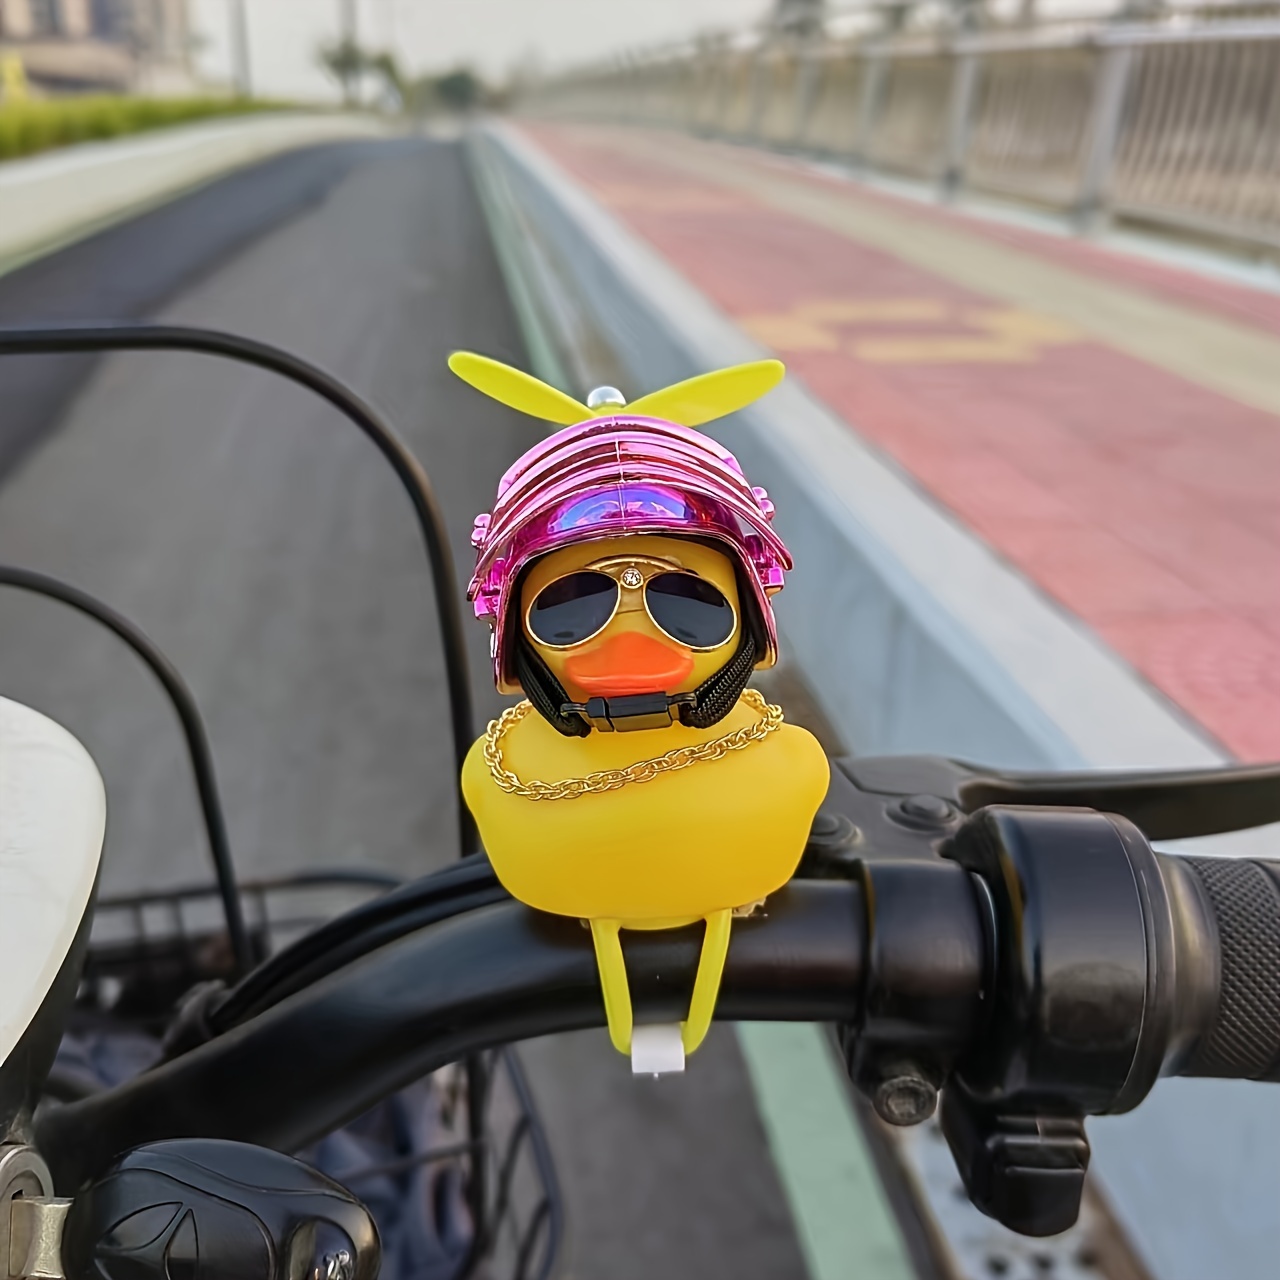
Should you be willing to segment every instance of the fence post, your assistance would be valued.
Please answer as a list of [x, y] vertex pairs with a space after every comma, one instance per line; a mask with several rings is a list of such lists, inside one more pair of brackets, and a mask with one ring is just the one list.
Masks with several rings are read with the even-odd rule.
[[943, 200], [953, 199], [963, 185], [966, 158], [972, 129], [980, 67], [979, 55], [974, 52], [952, 51], [953, 67], [940, 180], [940, 195]]
[[891, 56], [885, 50], [874, 48], [867, 51], [866, 75], [862, 88], [855, 145], [852, 158], [855, 164], [863, 168], [871, 168], [872, 142], [886, 93]]
[[630, 111], [632, 122], [638, 124], [647, 124], [646, 115], [648, 103], [645, 67], [638, 57], [632, 64], [630, 75], [631, 85], [631, 100]]
[[681, 90], [683, 101], [678, 123], [682, 129], [692, 133], [696, 130], [698, 98], [699, 64], [696, 52], [681, 63]]
[[726, 56], [723, 50], [717, 49], [709, 53], [706, 73], [709, 78], [705, 113], [701, 122], [701, 131], [705, 136], [712, 137], [717, 135], [724, 117], [724, 105], [726, 98], [725, 84], [728, 77], [726, 66]]
[[730, 49], [724, 49], [721, 54], [719, 86], [716, 101], [716, 112], [710, 129], [713, 136], [724, 137], [728, 136], [728, 124], [731, 117], [735, 93], [735, 82], [737, 71], [734, 52]]
[[625, 124], [634, 122], [638, 113], [635, 100], [635, 74], [633, 54], [628, 50], [621, 55], [618, 71], [619, 84], [614, 106], [616, 122]]
[[816, 103], [821, 78], [822, 62], [817, 49], [811, 46], [803, 53], [797, 73], [796, 95], [792, 144], [799, 149], [803, 149], [810, 117]]
[[1105, 221], [1107, 188], [1123, 121], [1132, 64], [1132, 47], [1125, 45], [1106, 45], [1101, 49], [1080, 184], [1074, 212], [1074, 220], [1079, 230], [1085, 232], [1096, 229]]
[[703, 46], [696, 55], [696, 76], [691, 117], [691, 129], [696, 135], [709, 136], [714, 134], [719, 115], [722, 79], [722, 53], [712, 46]]
[[766, 96], [772, 92], [773, 82], [771, 59], [771, 46], [764, 42], [757, 51], [751, 69], [750, 100], [745, 132], [745, 140], [758, 143], [761, 139], [761, 131], [765, 110]]

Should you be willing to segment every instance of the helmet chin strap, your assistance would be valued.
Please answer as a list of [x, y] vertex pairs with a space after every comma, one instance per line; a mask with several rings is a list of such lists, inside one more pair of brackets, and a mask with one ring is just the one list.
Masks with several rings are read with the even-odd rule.
[[572, 737], [584, 737], [591, 732], [592, 724], [581, 717], [570, 713], [564, 713], [562, 709], [569, 701], [567, 692], [525, 636], [521, 634], [516, 642], [514, 656], [515, 674], [533, 707], [562, 735]]
[[740, 644], [733, 658], [694, 691], [694, 706], [681, 709], [680, 722], [694, 728], [709, 728], [727, 716], [737, 703], [761, 655], [749, 630], [744, 627]]
[[757, 646], [750, 632], [744, 628], [738, 649], [730, 661], [695, 690], [675, 695], [660, 692], [611, 698], [593, 697], [582, 703], [571, 702], [565, 689], [523, 634], [517, 642], [515, 656], [516, 675], [534, 708], [559, 732], [567, 736], [585, 736], [593, 729], [602, 732], [620, 732], [667, 727], [676, 721], [689, 727], [708, 728], [723, 719], [735, 706], [757, 661]]

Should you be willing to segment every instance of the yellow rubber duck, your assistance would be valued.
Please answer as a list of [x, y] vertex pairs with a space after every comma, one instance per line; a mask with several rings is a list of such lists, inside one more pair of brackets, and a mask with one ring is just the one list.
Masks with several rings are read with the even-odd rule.
[[569, 424], [518, 461], [503, 478], [494, 510], [476, 518], [477, 569], [467, 592], [479, 616], [491, 623], [497, 687], [529, 696], [490, 725], [463, 765], [463, 790], [496, 873], [515, 898], [539, 910], [581, 919], [591, 926], [611, 1040], [640, 1069], [620, 932], [706, 924], [688, 1017], [646, 1059], [677, 1070], [703, 1040], [713, 1017], [734, 914], [748, 912], [792, 877], [829, 779], [827, 759], [815, 739], [745, 685], [752, 671], [777, 661], [771, 601], [791, 560], [770, 525], [773, 510], [764, 491], [749, 486], [732, 454], [690, 427], [749, 402], [779, 379], [782, 367], [772, 360], [720, 371], [627, 405], [613, 388], [600, 389], [583, 406], [519, 371], [461, 352], [450, 363], [461, 376], [504, 402]]

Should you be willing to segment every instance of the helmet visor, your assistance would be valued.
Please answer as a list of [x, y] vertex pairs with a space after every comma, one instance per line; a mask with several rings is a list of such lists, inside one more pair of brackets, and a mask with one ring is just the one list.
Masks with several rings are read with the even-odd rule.
[[674, 488], [644, 484], [625, 484], [615, 486], [568, 503], [559, 510], [548, 526], [547, 533], [554, 534], [600, 530], [638, 520], [670, 521], [674, 524], [697, 522], [698, 515], [684, 495]]

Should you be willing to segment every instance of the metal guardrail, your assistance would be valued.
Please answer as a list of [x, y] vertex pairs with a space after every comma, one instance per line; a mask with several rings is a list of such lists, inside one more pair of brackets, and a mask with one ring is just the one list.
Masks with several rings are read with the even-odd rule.
[[650, 124], [841, 159], [860, 167], [937, 183], [947, 192], [968, 189], [1029, 201], [1071, 214], [1083, 227], [1116, 216], [1251, 245], [1280, 249], [1280, 19], [1001, 32], [933, 39], [864, 40], [860, 43], [687, 49], [551, 81], [526, 94], [520, 109], [539, 115]]

